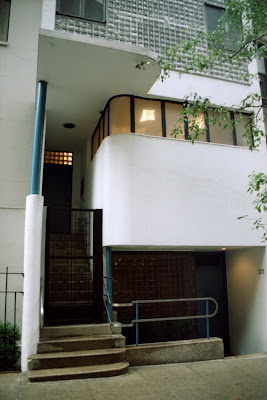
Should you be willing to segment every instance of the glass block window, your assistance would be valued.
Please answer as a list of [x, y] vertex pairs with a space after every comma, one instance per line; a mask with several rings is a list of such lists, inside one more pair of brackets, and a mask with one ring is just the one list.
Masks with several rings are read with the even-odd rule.
[[57, 13], [67, 15], [74, 17], [78, 17], [87, 19], [100, 22], [105, 22], [105, 0], [57, 0]]
[[72, 152], [52, 151], [45, 150], [44, 157], [44, 163], [56, 164], [67, 165], [72, 165], [73, 163], [73, 154]]
[[0, 41], [5, 42], [9, 41], [8, 40], [9, 16], [10, 14], [10, 7], [11, 1], [9, 0], [0, 0]]

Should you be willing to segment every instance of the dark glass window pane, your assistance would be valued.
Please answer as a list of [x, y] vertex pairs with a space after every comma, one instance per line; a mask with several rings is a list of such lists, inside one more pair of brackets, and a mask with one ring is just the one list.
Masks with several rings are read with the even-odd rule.
[[61, 13], [73, 16], [75, 16], [79, 17], [80, 15], [80, 0], [59, 0], [59, 4], [58, 11]]
[[[242, 34], [242, 24], [241, 20], [236, 22], [234, 26], [232, 24], [228, 24], [226, 17], [223, 22], [224, 34], [224, 45], [225, 49], [229, 50], [233, 50], [239, 45]], [[210, 33], [214, 32], [217, 28], [219, 20], [223, 17], [225, 12], [224, 8], [209, 5], [205, 4], [205, 16], [207, 32]]]
[[105, 20], [104, 9], [104, 0], [84, 0], [84, 13], [83, 17], [97, 21], [103, 22]]
[[222, 17], [224, 12], [222, 8], [205, 5], [205, 16], [207, 29], [208, 33], [211, 33], [217, 29], [219, 19]]
[[0, 41], [7, 42], [8, 38], [8, 32], [9, 20], [10, 4], [10, 0], [0, 0]]

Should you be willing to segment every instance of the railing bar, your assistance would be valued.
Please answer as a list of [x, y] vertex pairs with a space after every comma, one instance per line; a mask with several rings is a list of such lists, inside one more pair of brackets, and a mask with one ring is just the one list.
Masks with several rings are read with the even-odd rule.
[[[6, 328], [6, 323], [7, 307], [7, 296], [8, 290], [7, 292], [8, 284], [8, 267], [6, 267], [6, 289], [4, 293], [5, 293], [5, 305], [4, 318], [4, 322]], [[4, 332], [4, 341], [5, 339], [5, 333], [7, 332]]]
[[[209, 318], [206, 318], [206, 323], [207, 335], [207, 339], [210, 339], [209, 326]], [[207, 299], [206, 302], [206, 315], [209, 315], [209, 304]]]
[[[8, 275], [22, 275], [24, 278], [24, 273], [22, 273], [16, 272], [18, 273], [14, 272], [8, 272]], [[6, 275], [6, 272], [0, 272], [0, 275], [3, 275], [1, 274]]]
[[109, 293], [108, 292], [107, 287], [104, 280], [104, 277], [102, 277], [103, 284], [106, 294], [103, 294], [103, 301], [107, 314], [108, 319], [110, 324], [112, 323], [110, 315], [105, 301], [104, 302], [104, 297], [106, 297], [110, 305], [112, 305], [112, 303], [110, 299]]
[[138, 346], [139, 342], [139, 325], [138, 321], [139, 323], [138, 316], [138, 303], [136, 303], [136, 346]]
[[194, 301], [198, 301], [202, 300], [204, 301], [208, 299], [213, 301], [214, 299], [210, 297], [203, 297], [199, 298], [191, 298], [173, 299], [165, 299], [147, 300], [138, 300], [132, 301], [133, 304], [137, 303], [141, 304], [152, 303], [157, 303], [174, 302], [179, 302]]
[[24, 292], [14, 291], [0, 291], [0, 293], [17, 293], [24, 294]]
[[49, 259], [63, 259], [61, 260], [70, 259], [82, 259], [84, 260], [93, 259], [93, 256], [50, 256], [49, 254]]
[[212, 314], [210, 315], [193, 316], [175, 317], [170, 317], [156, 318], [152, 318], [140, 319], [137, 321], [136, 319], [132, 320], [131, 319], [131, 323], [142, 322], [151, 322], [162, 321], [175, 320], [198, 319], [211, 318], [215, 315]]
[[15, 338], [16, 330], [16, 291], [14, 294], [14, 324], [13, 341], [13, 350], [14, 358], [15, 360], [16, 346], [16, 342]]

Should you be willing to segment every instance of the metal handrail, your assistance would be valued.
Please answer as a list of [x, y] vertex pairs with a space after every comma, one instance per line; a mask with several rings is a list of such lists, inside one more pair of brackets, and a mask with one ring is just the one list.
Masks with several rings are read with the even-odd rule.
[[104, 304], [107, 314], [108, 320], [111, 325], [112, 322], [112, 318], [110, 316], [107, 305], [106, 304], [105, 298], [106, 298], [108, 302], [112, 307], [112, 303], [106, 286], [105, 281], [106, 277], [103, 276], [102, 278], [103, 282], [103, 286], [105, 291], [105, 294], [103, 294], [103, 300]]
[[[183, 320], [206, 319], [206, 323], [207, 339], [210, 339], [209, 324], [209, 319], [215, 316], [218, 312], [218, 303], [214, 298], [210, 297], [200, 297], [198, 298], [193, 298], [171, 299], [167, 299], [145, 300], [136, 300], [129, 303], [113, 303], [113, 307], [124, 307], [133, 306], [135, 303], [136, 309], [136, 319], [131, 320], [131, 324], [124, 325], [122, 326], [129, 327], [136, 323], [136, 346], [138, 346], [139, 338], [139, 322], [149, 322], [177, 320]], [[138, 314], [139, 310], [137, 305], [142, 304], [164, 303], [177, 302], [187, 302], [189, 301], [206, 301], [206, 314], [202, 315], [198, 315], [178, 317], [149, 318], [145, 318], [139, 319]], [[212, 301], [215, 305], [215, 311], [211, 314], [209, 314], [209, 301]]]

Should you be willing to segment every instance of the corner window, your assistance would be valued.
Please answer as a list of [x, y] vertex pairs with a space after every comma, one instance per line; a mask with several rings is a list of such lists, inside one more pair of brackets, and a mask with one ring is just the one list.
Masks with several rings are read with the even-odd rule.
[[88, 19], [100, 22], [105, 22], [105, 0], [57, 0], [57, 12], [61, 14]]
[[[225, 50], [234, 50], [236, 46], [240, 43], [242, 32], [242, 21], [238, 22], [233, 26], [227, 22], [227, 17], [223, 21], [223, 28], [224, 32], [223, 43]], [[212, 5], [206, 3], [204, 6], [206, 26], [207, 33], [215, 32], [218, 26], [220, 20], [225, 14], [225, 9], [222, 7]]]
[[9, 16], [10, 12], [10, 5], [11, 1], [9, 0], [0, 0], [0, 42], [7, 42], [8, 40]]

